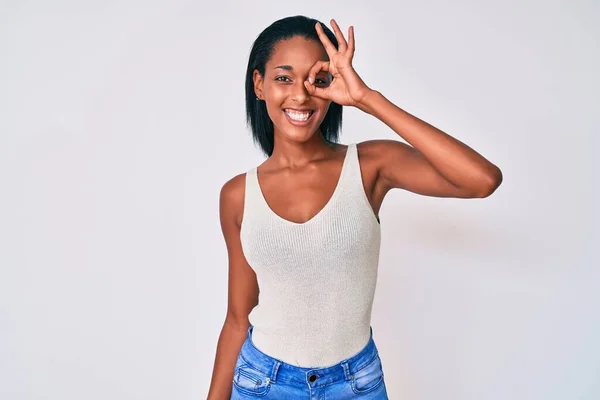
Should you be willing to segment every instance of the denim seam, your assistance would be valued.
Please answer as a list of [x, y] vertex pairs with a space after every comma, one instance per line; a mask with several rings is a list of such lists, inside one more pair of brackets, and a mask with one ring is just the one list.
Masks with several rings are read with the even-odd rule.
[[381, 386], [384, 381], [383, 377], [383, 373], [375, 385], [369, 388], [364, 390], [358, 389], [356, 387], [354, 378], [351, 382], [351, 385], [353, 392], [357, 394], [361, 394], [368, 393], [375, 390]]
[[360, 371], [368, 366], [377, 358], [378, 354], [378, 352], [375, 352], [374, 356], [372, 357], [367, 361], [358, 367], [356, 367], [356, 369], [354, 373], [353, 374]]

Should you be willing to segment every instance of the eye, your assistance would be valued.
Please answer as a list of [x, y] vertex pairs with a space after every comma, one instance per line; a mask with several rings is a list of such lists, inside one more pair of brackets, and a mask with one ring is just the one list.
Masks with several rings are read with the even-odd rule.
[[274, 79], [277, 81], [285, 82], [292, 81], [288, 78], [290, 77], [284, 76], [278, 76]]
[[321, 86], [327, 86], [330, 84], [330, 80], [328, 78], [324, 77], [316, 77], [315, 80], [315, 84]]

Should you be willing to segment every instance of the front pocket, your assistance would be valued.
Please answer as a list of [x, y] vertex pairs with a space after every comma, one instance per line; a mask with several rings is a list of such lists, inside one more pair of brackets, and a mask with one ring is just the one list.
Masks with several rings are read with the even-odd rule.
[[233, 383], [238, 390], [243, 393], [256, 396], [262, 396], [269, 392], [271, 384], [270, 379], [265, 374], [260, 371], [258, 371], [247, 364], [243, 364], [238, 367], [234, 375]]
[[366, 393], [374, 390], [381, 386], [384, 381], [384, 377], [381, 360], [378, 354], [367, 364], [354, 373], [351, 381], [352, 389], [356, 394]]

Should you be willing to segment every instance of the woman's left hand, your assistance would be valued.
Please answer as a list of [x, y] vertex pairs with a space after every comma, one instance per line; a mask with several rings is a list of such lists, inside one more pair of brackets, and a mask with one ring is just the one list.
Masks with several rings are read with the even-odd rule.
[[[308, 80], [304, 82], [306, 88], [311, 95], [330, 100], [340, 105], [353, 106], [357, 106], [360, 102], [371, 90], [357, 74], [352, 65], [352, 61], [355, 48], [354, 33], [354, 29], [351, 25], [348, 30], [348, 43], [346, 40], [335, 20], [332, 18], [331, 22], [338, 44], [338, 50], [325, 34], [320, 24], [316, 23], [316, 29], [319, 37], [329, 57], [329, 61], [319, 61], [310, 69]], [[321, 87], [314, 84], [316, 77], [319, 71], [329, 72], [333, 76], [333, 80], [327, 87]]]

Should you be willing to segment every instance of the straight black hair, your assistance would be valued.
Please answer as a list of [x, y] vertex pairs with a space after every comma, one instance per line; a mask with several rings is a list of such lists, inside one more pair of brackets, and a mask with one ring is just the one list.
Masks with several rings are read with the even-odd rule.
[[[318, 20], [299, 15], [284, 18], [275, 22], [262, 31], [254, 42], [250, 52], [246, 74], [245, 88], [246, 104], [246, 120], [251, 129], [254, 142], [259, 144], [260, 148], [267, 156], [271, 156], [274, 146], [274, 126], [267, 112], [265, 103], [256, 99], [253, 78], [253, 70], [258, 70], [261, 76], [265, 76], [265, 65], [272, 55], [274, 47], [278, 42], [297, 36], [301, 36], [308, 40], [314, 40], [321, 43], [315, 28]], [[337, 142], [342, 123], [342, 105], [332, 102], [320, 126], [320, 130], [325, 140], [333, 143]], [[321, 23], [324, 31], [337, 50], [338, 43], [334, 33], [325, 25]]]

